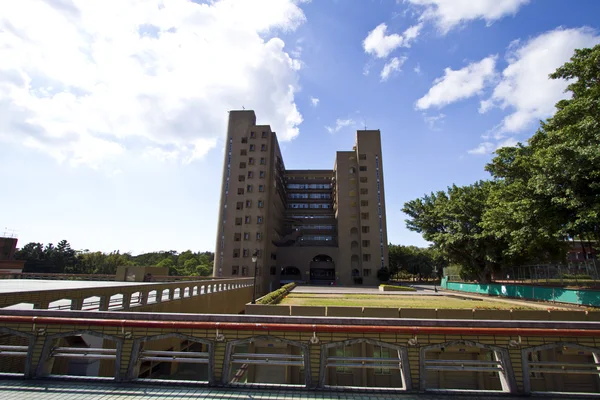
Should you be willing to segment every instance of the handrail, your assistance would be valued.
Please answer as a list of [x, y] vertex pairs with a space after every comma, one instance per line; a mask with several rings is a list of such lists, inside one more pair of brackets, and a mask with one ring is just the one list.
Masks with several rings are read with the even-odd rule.
[[[309, 324], [287, 323], [260, 323], [238, 322], [185, 321], [142, 320], [87, 318], [75, 318], [32, 316], [0, 315], [0, 325], [10, 323], [27, 324], [25, 323], [36, 324], [80, 326], [102, 326], [139, 328], [176, 329], [207, 329], [257, 331], [267, 332], [272, 331], [288, 331], [318, 333], [346, 332], [367, 333], [391, 333], [416, 335], [421, 334], [468, 335], [541, 336], [555, 336], [600, 337], [600, 329], [581, 329], [559, 328], [554, 329], [532, 328], [509, 328], [442, 326], [392, 326], [358, 325]], [[457, 320], [458, 324], [463, 320]]]

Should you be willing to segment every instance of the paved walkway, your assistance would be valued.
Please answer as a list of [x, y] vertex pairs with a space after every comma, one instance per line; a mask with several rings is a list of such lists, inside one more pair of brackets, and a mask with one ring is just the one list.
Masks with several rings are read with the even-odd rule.
[[379, 393], [331, 391], [315, 391], [283, 389], [277, 388], [268, 390], [260, 389], [205, 388], [186, 386], [169, 386], [98, 383], [94, 382], [30, 381], [0, 380], [0, 395], [3, 400], [147, 400], [204, 399], [210, 400], [217, 399], [251, 399], [255, 400], [320, 399], [357, 400], [367, 399], [435, 400], [433, 399], [462, 400], [497, 399], [515, 400], [520, 398], [515, 397], [476, 395], [467, 395]]
[[319, 286], [299, 285], [294, 288], [292, 292], [295, 293], [331, 294], [374, 294], [397, 295], [425, 295], [429, 296], [440, 295], [440, 293], [436, 293], [432, 291], [421, 290], [417, 288], [417, 291], [382, 292], [376, 287], [360, 287], [352, 286], [348, 287], [338, 286]]

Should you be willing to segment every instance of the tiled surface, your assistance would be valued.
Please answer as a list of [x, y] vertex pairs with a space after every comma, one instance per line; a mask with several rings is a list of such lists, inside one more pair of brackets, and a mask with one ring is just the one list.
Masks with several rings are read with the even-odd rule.
[[428, 400], [437, 399], [456, 400], [503, 399], [519, 399], [516, 397], [474, 395], [472, 396], [421, 394], [405, 394], [350, 392], [329, 392], [274, 389], [246, 389], [204, 388], [184, 386], [119, 385], [107, 383], [83, 383], [52, 381], [28, 381], [0, 380], [0, 399], [5, 400], [139, 400], [145, 399], [156, 400], [195, 399], [251, 399], [255, 400], [318, 399], [336, 399], [340, 400], [379, 399]]

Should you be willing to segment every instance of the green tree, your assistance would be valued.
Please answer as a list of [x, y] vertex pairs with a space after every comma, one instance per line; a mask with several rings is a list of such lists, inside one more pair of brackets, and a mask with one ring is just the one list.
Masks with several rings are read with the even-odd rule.
[[425, 240], [432, 242], [439, 258], [462, 265], [465, 272], [470, 276], [482, 282], [489, 282], [493, 271], [498, 270], [510, 261], [504, 258], [504, 250], [508, 247], [505, 241], [483, 231], [482, 220], [486, 208], [486, 204], [493, 183], [488, 181], [481, 181], [472, 185], [460, 187], [455, 185], [449, 188], [447, 192], [441, 191], [405, 203], [403, 210], [410, 218], [406, 220], [407, 227], [411, 230], [421, 233]]

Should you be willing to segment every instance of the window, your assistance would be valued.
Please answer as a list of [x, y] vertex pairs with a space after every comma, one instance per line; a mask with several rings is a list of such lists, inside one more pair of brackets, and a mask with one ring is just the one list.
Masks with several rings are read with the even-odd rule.
[[252, 131], [250, 133], [250, 138], [256, 138], [256, 132]]
[[366, 172], [367, 170], [367, 166], [360, 166], [359, 169], [361, 172]]
[[268, 134], [268, 132], [264, 131], [262, 133], [262, 138], [267, 138]]
[[277, 258], [277, 254], [275, 253], [271, 253], [270, 258], [271, 256], [271, 260], [276, 260]]
[[243, 202], [237, 202], [236, 205], [236, 209], [238, 210], [242, 210], [243, 208]]
[[262, 157], [261, 156], [260, 163], [261, 165], [265, 165], [266, 163], [266, 158]]
[[367, 195], [368, 193], [368, 189], [366, 188], [361, 188], [360, 190], [360, 194], [363, 195]]
[[243, 248], [243, 257], [248, 257], [249, 255], [249, 250], [245, 248], [244, 250]]
[[371, 274], [371, 269], [367, 268], [368, 269], [363, 269], [363, 276], [370, 276]]
[[232, 273], [230, 274], [234, 275], [238, 275], [239, 273], [239, 266], [232, 266]]
[[[353, 356], [352, 352], [352, 348], [344, 346], [336, 348], [336, 356], [339, 357], [344, 357], [348, 358]], [[351, 374], [352, 372], [351, 368], [347, 367], [336, 367], [336, 372], [339, 373]]]
[[239, 167], [241, 169], [247, 168], [246, 167], [246, 163], [244, 162], [240, 162]]
[[349, 170], [349, 174], [355, 174], [356, 170], [354, 167], [350, 167]]
[[265, 171], [261, 171], [263, 170], [259, 171], [259, 177], [261, 178], [265, 178]]
[[238, 195], [243, 195], [244, 193], [244, 189], [242, 188], [238, 188], [238, 192], [237, 190]]
[[361, 200], [361, 207], [364, 207], [369, 205], [369, 204], [368, 200]]
[[241, 241], [241, 233], [234, 233], [234, 241]]
[[350, 203], [350, 207], [356, 207], [357, 204], [356, 201], [351, 201]]
[[233, 249], [233, 258], [239, 258], [240, 254], [240, 250], [238, 249]]
[[370, 261], [371, 261], [371, 255], [369, 254], [363, 254], [363, 261], [367, 262]]
[[242, 218], [236, 218], [235, 221], [235, 225], [242, 225]]
[[257, 232], [256, 235], [256, 240], [259, 241], [262, 239], [262, 234], [259, 232]]
[[249, 152], [250, 150], [251, 152], [255, 151], [255, 146], [254, 144], [250, 144], [249, 148]]
[[245, 216], [245, 224], [250, 224], [251, 222], [251, 216]]
[[246, 208], [250, 208], [252, 204], [252, 200], [246, 200]]
[[355, 214], [351, 214], [350, 217], [351, 220], [355, 220], [357, 219], [357, 215]]
[[257, 218], [257, 222], [258, 224], [262, 224], [263, 222], [263, 218], [262, 216], [258, 216]]
[[246, 266], [242, 266], [242, 276], [247, 276], [248, 274], [248, 267]]
[[250, 184], [248, 184], [246, 189], [248, 193], [251, 193], [253, 189], [253, 186]]
[[276, 272], [276, 268], [275, 266], [271, 266], [270, 269], [270, 275], [274, 275], [278, 274]]
[[359, 154], [359, 160], [365, 160], [367, 159], [366, 154]]
[[370, 229], [370, 227], [368, 226], [363, 226], [362, 229], [362, 233], [369, 233]]
[[247, 173], [249, 179], [253, 178], [253, 171], [248, 171], [248, 175]]
[[352, 197], [356, 197], [356, 191], [352, 190], [349, 192], [349, 196]]
[[264, 192], [264, 185], [259, 185], [259, 192]]
[[265, 144], [261, 144], [261, 151], [263, 151], [263, 152], [267, 150], [267, 145]]
[[370, 240], [362, 240], [362, 247], [370, 247]]
[[366, 177], [360, 177], [360, 183], [366, 183], [368, 182], [368, 178]]
[[243, 236], [244, 240], [245, 241], [251, 240], [248, 238], [250, 238], [250, 234], [248, 232], [244, 232]]
[[[373, 357], [374, 358], [378, 358], [389, 359], [390, 357], [390, 350], [389, 348], [385, 348], [381, 346], [374, 346]], [[391, 370], [389, 368], [385, 368], [381, 367], [383, 368], [376, 368], [374, 372], [376, 376], [377, 375], [389, 375], [391, 374]]]
[[245, 176], [243, 175], [239, 175], [238, 177], [238, 181], [240, 182], [244, 182], [245, 180]]
[[369, 218], [369, 213], [361, 213], [361, 219], [364, 220], [368, 220]]
[[264, 202], [262, 200], [258, 200], [258, 208], [263, 208], [264, 206]]
[[247, 151], [246, 149], [242, 149], [240, 152], [241, 157], [242, 156], [246, 156], [247, 155]]
[[246, 137], [242, 137], [241, 139], [241, 143], [245, 143], [244, 144], [248, 142], [248, 138]]
[[254, 159], [253, 157], [249, 157], [248, 162], [249, 165], [254, 165]]

